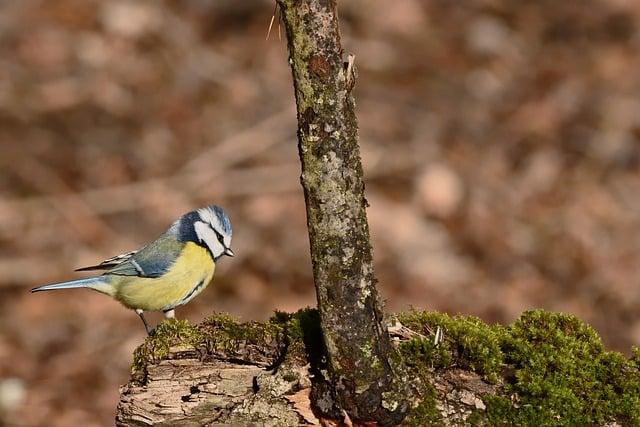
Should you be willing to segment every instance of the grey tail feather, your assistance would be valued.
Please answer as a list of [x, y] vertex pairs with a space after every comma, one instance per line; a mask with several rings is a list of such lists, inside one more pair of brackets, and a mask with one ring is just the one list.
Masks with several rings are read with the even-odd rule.
[[54, 290], [64, 289], [81, 288], [90, 288], [94, 285], [103, 281], [103, 277], [91, 277], [89, 278], [80, 279], [69, 281], [49, 284], [37, 287], [32, 289], [31, 292], [36, 292]]
[[100, 270], [104, 270], [107, 269], [111, 267], [111, 265], [106, 266], [104, 265], [95, 265], [97, 266], [93, 266], [78, 268], [73, 271], [79, 272], [88, 271]]

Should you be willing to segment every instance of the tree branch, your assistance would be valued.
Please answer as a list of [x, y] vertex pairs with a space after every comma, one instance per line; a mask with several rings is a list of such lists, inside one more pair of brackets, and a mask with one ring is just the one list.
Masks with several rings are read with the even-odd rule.
[[352, 91], [356, 79], [352, 56], [344, 64], [335, 0], [278, 0], [286, 30], [297, 105], [299, 152], [302, 165], [301, 183], [304, 189], [314, 277], [324, 339], [327, 349], [332, 384], [342, 407], [354, 421], [376, 420], [383, 425], [400, 422], [410, 407], [406, 388], [395, 387], [394, 383], [399, 377], [396, 367], [388, 360], [392, 351], [387, 331], [382, 325], [383, 315], [375, 283], [364, 192], [363, 174], [358, 143], [358, 128]]

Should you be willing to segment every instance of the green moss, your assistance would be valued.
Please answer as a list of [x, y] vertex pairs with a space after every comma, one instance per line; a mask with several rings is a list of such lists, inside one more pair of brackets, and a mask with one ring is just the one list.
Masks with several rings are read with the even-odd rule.
[[524, 313], [520, 319], [507, 329], [502, 345], [506, 362], [515, 369], [514, 375], [506, 380], [505, 395], [514, 397], [516, 404], [508, 407], [503, 402], [495, 407], [488, 405], [488, 411], [494, 419], [509, 419], [515, 422], [533, 422], [537, 425], [587, 425], [600, 424], [616, 420], [625, 424], [640, 425], [640, 373], [634, 359], [627, 359], [620, 353], [606, 351], [597, 333], [574, 316], [537, 310]]
[[[485, 376], [488, 381], [492, 382], [496, 381], [503, 362], [503, 356], [500, 346], [501, 339], [503, 332], [500, 327], [490, 326], [473, 316], [457, 316], [451, 317], [444, 313], [412, 311], [398, 315], [400, 322], [407, 327], [424, 335], [424, 338], [418, 337], [400, 344], [400, 350], [407, 360], [419, 362], [423, 365], [431, 368], [440, 369], [449, 367], [453, 365], [469, 368]], [[439, 326], [444, 333], [444, 340], [436, 346], [430, 331], [435, 331]]]
[[169, 319], [161, 323], [155, 330], [154, 334], [146, 338], [145, 342], [134, 351], [134, 357], [133, 368], [134, 372], [143, 371], [148, 363], [155, 363], [165, 358], [169, 353], [170, 347], [190, 347], [196, 344], [201, 338], [198, 328], [192, 325], [186, 320]]
[[407, 418], [403, 421], [402, 425], [414, 427], [431, 426], [437, 427], [444, 425], [439, 412], [436, 406], [436, 396], [435, 389], [430, 385], [424, 389], [420, 399], [422, 399], [419, 405], [411, 411]]
[[198, 328], [201, 338], [197, 345], [200, 349], [204, 349], [207, 354], [232, 355], [238, 353], [239, 349], [249, 346], [254, 346], [260, 351], [267, 351], [268, 348], [280, 346], [279, 342], [284, 340], [283, 332], [283, 328], [279, 325], [273, 322], [262, 323], [258, 322], [249, 322], [241, 323], [228, 315], [224, 314], [217, 314], [206, 319], [200, 324]]
[[287, 37], [289, 44], [296, 47], [289, 50], [294, 72], [298, 74], [294, 79], [296, 86], [296, 96], [297, 102], [303, 107], [298, 110], [303, 111], [311, 107], [315, 92], [308, 74], [307, 66], [311, 52], [316, 51], [314, 42], [306, 28], [304, 14], [299, 15], [299, 9], [290, 6], [288, 1], [281, 2], [281, 9], [285, 16], [285, 20], [294, 24], [285, 26], [288, 30], [290, 29], [292, 33]]
[[[508, 327], [486, 325], [476, 318], [467, 316], [452, 317], [439, 313], [413, 311], [398, 316], [401, 323], [413, 330], [424, 334], [426, 338], [416, 338], [400, 344], [400, 350], [408, 365], [421, 374], [449, 368], [454, 365], [467, 367], [493, 381], [502, 378], [504, 384], [498, 396], [486, 396], [482, 399], [487, 407], [486, 413], [476, 411], [467, 422], [471, 425], [524, 425], [549, 426], [600, 425], [614, 421], [627, 425], [640, 425], [640, 349], [634, 348], [629, 360], [619, 353], [606, 351], [597, 333], [574, 316], [537, 310], [523, 313], [520, 319]], [[445, 340], [438, 346], [434, 345], [429, 330], [434, 331], [439, 326], [444, 330]], [[417, 411], [424, 412], [424, 408], [418, 407]]]
[[213, 356], [226, 357], [242, 357], [242, 350], [252, 345], [256, 350], [249, 353], [253, 357], [263, 356], [274, 359], [287, 349], [287, 357], [314, 361], [319, 363], [324, 353], [322, 338], [317, 310], [305, 309], [293, 314], [277, 313], [267, 323], [255, 322], [239, 322], [227, 314], [218, 314], [209, 317], [197, 326], [191, 325], [188, 321], [172, 319], [162, 322], [156, 329], [154, 334], [146, 338], [145, 342], [134, 351], [133, 371], [143, 371], [147, 364], [159, 362], [169, 356], [170, 349], [197, 351], [201, 357]]
[[474, 410], [469, 416], [466, 420], [466, 425], [476, 427], [494, 426], [496, 425], [489, 422], [486, 412], [483, 410]]
[[315, 309], [306, 308], [292, 314], [277, 311], [270, 320], [270, 323], [277, 325], [285, 331], [287, 344], [287, 357], [291, 359], [298, 359], [305, 363], [308, 361], [312, 367], [320, 369], [325, 367], [324, 357], [325, 351], [320, 324], [319, 312]]
[[146, 338], [145, 342], [135, 350], [134, 355], [133, 371], [139, 375], [143, 375], [148, 364], [157, 363], [167, 357], [171, 349], [175, 350], [196, 351], [201, 355], [213, 355], [233, 357], [240, 347], [245, 348], [250, 345], [256, 346], [257, 350], [254, 355], [264, 348], [265, 353], [278, 347], [278, 342], [281, 338], [282, 329], [278, 324], [271, 322], [265, 324], [256, 322], [239, 323], [229, 316], [222, 314], [209, 317], [199, 325], [195, 326], [190, 324], [187, 320], [170, 319], [163, 322], [157, 327], [153, 335]]

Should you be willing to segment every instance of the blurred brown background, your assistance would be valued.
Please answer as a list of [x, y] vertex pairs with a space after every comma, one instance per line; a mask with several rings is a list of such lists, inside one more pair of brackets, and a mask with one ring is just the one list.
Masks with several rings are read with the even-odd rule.
[[[213, 311], [227, 311], [243, 319], [266, 319], [275, 309], [292, 311], [315, 303], [297, 155], [292, 87], [285, 45], [275, 25], [269, 41], [264, 41], [274, 3], [269, 1], [0, 0], [0, 424], [29, 426], [112, 425], [119, 385], [127, 382], [132, 351], [145, 337], [138, 317], [102, 295], [83, 290], [31, 295], [27, 290], [38, 284], [80, 276], [73, 269], [137, 247], [159, 235], [179, 214], [212, 202], [223, 205], [233, 220], [235, 258], [222, 260], [212, 286], [177, 315], [198, 322]], [[345, 50], [355, 53], [360, 77], [356, 91], [377, 273], [388, 310], [425, 308], [478, 315], [490, 322], [510, 322], [524, 309], [539, 307], [577, 314], [596, 327], [609, 347], [625, 351], [640, 341], [640, 3], [630, 0], [524, 2], [503, 0], [370, 2], [342, 0], [340, 9]]]

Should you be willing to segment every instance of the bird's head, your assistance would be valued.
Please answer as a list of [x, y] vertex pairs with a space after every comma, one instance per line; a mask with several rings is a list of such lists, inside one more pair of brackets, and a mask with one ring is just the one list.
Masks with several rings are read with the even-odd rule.
[[234, 253], [231, 248], [232, 230], [229, 218], [225, 213], [222, 208], [212, 205], [187, 213], [178, 221], [179, 225], [179, 237], [184, 241], [192, 241], [208, 249], [215, 260], [223, 255], [234, 256]]

